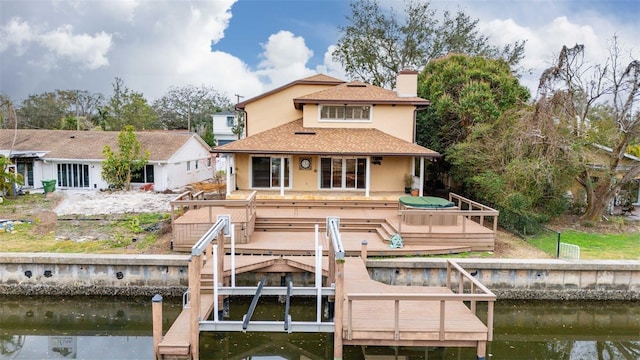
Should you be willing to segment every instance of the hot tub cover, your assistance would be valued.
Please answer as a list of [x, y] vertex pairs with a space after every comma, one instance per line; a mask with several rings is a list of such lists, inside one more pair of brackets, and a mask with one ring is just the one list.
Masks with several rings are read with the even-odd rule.
[[438, 197], [424, 196], [421, 197], [417, 196], [403, 196], [398, 199], [402, 204], [409, 207], [422, 208], [448, 208], [456, 206], [454, 203], [443, 198]]

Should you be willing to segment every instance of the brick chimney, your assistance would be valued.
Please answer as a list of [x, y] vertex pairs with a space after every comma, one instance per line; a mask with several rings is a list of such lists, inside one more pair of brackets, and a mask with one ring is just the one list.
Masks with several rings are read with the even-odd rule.
[[397, 95], [400, 97], [417, 97], [417, 85], [418, 71], [406, 69], [400, 71], [397, 77], [396, 88]]

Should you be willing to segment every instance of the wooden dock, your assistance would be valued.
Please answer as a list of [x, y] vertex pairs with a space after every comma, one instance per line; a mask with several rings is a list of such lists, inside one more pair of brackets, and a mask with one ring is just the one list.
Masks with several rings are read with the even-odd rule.
[[[452, 260], [448, 262], [447, 281], [442, 287], [395, 286], [379, 283], [370, 278], [363, 260], [367, 255], [366, 247], [362, 247], [361, 257], [346, 257], [337, 219], [327, 220], [328, 236], [322, 241], [328, 254], [319, 261], [310, 256], [239, 256], [235, 259], [236, 271], [282, 272], [292, 269], [312, 272], [320, 268], [324, 279], [331, 287], [317, 287], [323, 296], [335, 297], [335, 319], [328, 323], [318, 318], [317, 323], [293, 324], [293, 329], [306, 327], [306, 331], [316, 328], [320, 331], [334, 332], [334, 359], [342, 359], [342, 345], [431, 346], [477, 347], [478, 359], [484, 359], [487, 341], [492, 341], [493, 304], [496, 296]], [[154, 309], [154, 342], [156, 359], [197, 359], [199, 352], [199, 331], [246, 331], [247, 327], [240, 328], [241, 324], [236, 321], [208, 320], [216, 305], [214, 298], [218, 295], [218, 307], [225, 295], [254, 293], [257, 299], [263, 287], [250, 288], [220, 287], [213, 285], [213, 268], [217, 273], [219, 284], [228, 284], [230, 258], [224, 254], [223, 220], [219, 220], [194, 247], [189, 267], [189, 298], [188, 305], [163, 337], [155, 319], [160, 318]], [[269, 294], [313, 294], [316, 288], [278, 288], [264, 290]], [[257, 331], [283, 331], [282, 322], [256, 324]], [[476, 302], [487, 302], [487, 324], [483, 323], [476, 315]], [[197, 314], [192, 313], [191, 304], [200, 310]]]

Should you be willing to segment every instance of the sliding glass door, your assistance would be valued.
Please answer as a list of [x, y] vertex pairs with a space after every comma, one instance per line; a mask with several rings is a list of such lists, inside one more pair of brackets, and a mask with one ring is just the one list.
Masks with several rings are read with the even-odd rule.
[[326, 189], [365, 189], [366, 185], [366, 158], [322, 158], [320, 167], [321, 173], [321, 188]]

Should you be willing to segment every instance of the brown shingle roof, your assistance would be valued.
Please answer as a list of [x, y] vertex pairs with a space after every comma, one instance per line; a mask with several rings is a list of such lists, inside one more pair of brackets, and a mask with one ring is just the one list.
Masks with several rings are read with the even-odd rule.
[[244, 109], [245, 105], [254, 101], [261, 99], [270, 95], [281, 91], [287, 88], [297, 85], [337, 85], [345, 83], [345, 81], [326, 75], [321, 74], [317, 74], [312, 76], [294, 81], [269, 91], [244, 101], [237, 104], [236, 108], [240, 109]]
[[214, 148], [214, 151], [222, 153], [260, 153], [283, 154], [311, 154], [401, 156], [439, 157], [441, 155], [434, 151], [392, 136], [376, 129], [352, 128], [304, 128], [300, 119], [237, 141]]
[[[117, 149], [117, 140], [119, 132], [111, 131], [78, 131], [56, 130], [18, 130], [15, 145], [12, 151], [17, 152], [33, 151], [40, 152], [47, 152], [45, 158], [54, 159], [78, 159], [82, 160], [103, 159], [102, 151], [104, 146], [109, 145], [113, 150]], [[156, 132], [135, 132], [143, 150], [149, 150], [150, 154], [149, 161], [166, 161], [187, 142], [190, 138], [195, 136], [208, 150], [209, 148], [196, 134], [184, 132], [169, 132], [160, 131]], [[13, 141], [13, 130], [0, 129], [0, 150], [6, 151], [10, 149]]]
[[344, 83], [331, 88], [303, 96], [294, 99], [294, 104], [299, 110], [301, 104], [310, 103], [347, 103], [370, 104], [396, 104], [419, 105], [429, 105], [430, 101], [417, 97], [401, 97], [394, 91], [357, 81]]

